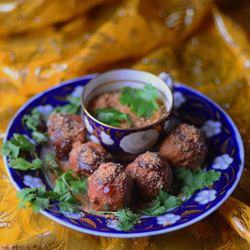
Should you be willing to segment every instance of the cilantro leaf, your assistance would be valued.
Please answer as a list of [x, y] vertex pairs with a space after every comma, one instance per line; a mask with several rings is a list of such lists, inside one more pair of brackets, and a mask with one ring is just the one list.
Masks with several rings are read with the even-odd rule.
[[31, 129], [32, 131], [36, 131], [39, 126], [41, 126], [44, 120], [44, 118], [42, 114], [36, 109], [38, 108], [34, 108], [34, 110], [33, 108], [30, 115], [27, 114], [23, 116], [25, 117], [22, 118], [22, 122], [24, 122], [28, 129]]
[[123, 113], [114, 108], [100, 108], [94, 110], [94, 116], [100, 121], [104, 123], [112, 126], [116, 126], [116, 127], [120, 126], [120, 121], [124, 121], [123, 120], [127, 121], [129, 125], [131, 125], [133, 124], [132, 120], [127, 113]]
[[211, 185], [221, 177], [221, 173], [213, 170], [207, 171], [200, 168], [196, 169], [193, 173], [189, 168], [181, 168], [174, 171], [174, 179], [172, 189], [174, 195], [171, 195], [164, 191], [160, 190], [158, 195], [155, 198], [154, 205], [150, 206], [143, 209], [137, 209], [136, 211], [142, 214], [152, 216], [156, 216], [165, 213], [167, 209], [175, 207], [182, 204], [186, 200], [183, 200], [176, 195], [182, 194], [186, 199], [196, 191], [204, 188]]
[[72, 181], [70, 182], [71, 186], [71, 191], [75, 194], [77, 195], [81, 193], [86, 193], [86, 191], [88, 187], [87, 182], [87, 178], [83, 178], [85, 179], [81, 179], [80, 181], [76, 180], [77, 181]]
[[57, 161], [55, 156], [52, 152], [48, 153], [45, 157], [45, 164], [47, 168], [51, 170], [58, 176], [60, 176], [63, 172], [63, 171], [61, 167]]
[[37, 188], [29, 189], [31, 188], [24, 188], [20, 191], [19, 191], [17, 195], [18, 199], [22, 199], [19, 204], [18, 206], [19, 210], [21, 208], [25, 208], [26, 210], [27, 206], [26, 203], [31, 201], [36, 198], [36, 196]]
[[71, 204], [70, 202], [59, 201], [58, 203], [58, 207], [59, 207], [61, 211], [67, 212], [76, 213], [80, 211], [79, 206], [78, 208], [75, 204]]
[[129, 230], [136, 224], [140, 221], [140, 216], [134, 213], [129, 209], [126, 207], [122, 208], [119, 208], [115, 215], [119, 217], [119, 221], [118, 228], [119, 226], [122, 230], [127, 231]]
[[119, 98], [120, 103], [123, 105], [128, 105], [130, 108], [131, 112], [136, 113], [138, 117], [139, 116], [152, 117], [154, 113], [155, 110], [156, 112], [159, 108], [158, 104], [156, 102], [157, 96], [158, 98], [158, 93], [157, 89], [150, 84], [146, 84], [143, 88], [139, 89], [137, 89], [129, 87], [123, 87], [121, 90], [121, 94]]
[[[26, 171], [27, 170], [33, 170], [41, 168], [42, 164], [42, 160], [39, 159], [35, 153], [35, 145], [28, 140], [27, 138], [20, 134], [16, 133], [15, 133], [11, 139], [2, 145], [2, 154], [8, 156], [10, 161], [9, 162], [9, 167], [15, 169]], [[25, 159], [25, 155], [21, 154], [24, 152], [28, 152], [31, 153], [34, 158], [35, 156], [35, 159], [30, 162], [26, 160]]]
[[9, 156], [11, 158], [16, 158], [19, 154], [20, 149], [20, 145], [16, 145], [16, 143], [15, 143], [10, 140], [11, 141], [5, 141], [7, 142], [3, 143], [1, 149], [2, 155]]
[[177, 206], [184, 202], [182, 200], [182, 199], [172, 195], [168, 194], [168, 193], [161, 190], [159, 190], [159, 192], [158, 197], [157, 195], [154, 203], [153, 206], [148, 207], [144, 209], [139, 209], [135, 211], [139, 212], [144, 215], [155, 216], [160, 215], [166, 212], [166, 210]]
[[55, 185], [54, 191], [60, 194], [62, 194], [70, 191], [70, 188], [68, 184], [62, 181], [60, 181], [56, 180]]
[[36, 213], [40, 212], [41, 207], [43, 209], [41, 210], [48, 209], [50, 205], [50, 203], [49, 198], [45, 197], [40, 198], [38, 195], [34, 201], [30, 202], [30, 206], [32, 206], [32, 211], [33, 209], [34, 213]]
[[33, 170], [38, 169], [42, 167], [42, 160], [41, 160], [37, 158], [35, 159], [31, 162], [25, 160], [24, 158], [19, 157], [14, 160], [11, 160], [9, 163], [9, 167], [15, 169], [26, 171], [29, 170]]
[[81, 110], [81, 101], [80, 97], [76, 96], [69, 95], [67, 98], [69, 102], [69, 103], [63, 106], [59, 106], [55, 108], [55, 111], [59, 113], [64, 113], [62, 112], [68, 113], [79, 114]]
[[33, 212], [37, 213], [41, 210], [48, 209], [50, 205], [50, 201], [53, 200], [54, 200], [58, 197], [57, 196], [53, 191], [46, 191], [45, 187], [43, 186], [38, 188], [37, 187], [31, 188], [25, 188], [18, 192], [17, 197], [21, 200], [18, 207], [19, 209], [24, 208], [26, 209], [27, 207], [27, 202], [29, 203], [29, 207], [31, 207]]
[[29, 202], [30, 206], [35, 213], [40, 211], [41, 208], [43, 210], [49, 207], [50, 201], [54, 200], [58, 201], [58, 206], [62, 211], [69, 212], [77, 212], [80, 210], [79, 206], [83, 203], [76, 198], [74, 194], [77, 194], [86, 192], [87, 184], [86, 178], [79, 176], [76, 172], [68, 170], [67, 172], [61, 175], [55, 183], [55, 187], [53, 191], [46, 191], [45, 187], [33, 188], [34, 189], [26, 188], [22, 189], [17, 195], [19, 199], [22, 199], [19, 205], [19, 208], [27, 208], [26, 202]]
[[18, 157], [21, 150], [26, 152], [30, 152], [34, 153], [35, 151], [35, 146], [26, 138], [22, 135], [17, 133], [15, 133], [11, 139], [3, 144], [1, 150], [3, 155], [10, 157], [12, 159], [14, 159]]
[[58, 205], [61, 210], [67, 212], [65, 211], [74, 212], [78, 212], [79, 210], [80, 209], [76, 206], [81, 204], [83, 203], [74, 196], [81, 193], [86, 193], [87, 187], [87, 179], [83, 177], [79, 176], [80, 175], [76, 172], [71, 170], [67, 170], [67, 172], [63, 174], [56, 180], [55, 185], [54, 192], [56, 192], [59, 196], [59, 201]]
[[81, 176], [76, 172], [71, 170], [67, 170], [67, 172], [63, 174], [57, 179], [55, 183], [55, 187], [54, 191], [63, 193], [70, 192], [76, 194], [82, 193], [86, 193], [87, 187], [87, 178], [85, 178]]
[[137, 91], [138, 95], [147, 100], [150, 101], [153, 99], [156, 99], [158, 96], [158, 91], [154, 86], [153, 88], [152, 84], [146, 84], [142, 89], [138, 89]]
[[45, 132], [46, 133], [42, 133], [37, 131], [33, 131], [32, 134], [32, 138], [37, 142], [42, 144], [46, 142], [47, 142], [47, 137], [48, 139], [49, 134]]
[[136, 224], [140, 221], [140, 216], [135, 213], [127, 207], [122, 207], [117, 210], [119, 211], [91, 211], [91, 213], [101, 213], [112, 214], [118, 217], [118, 227], [125, 231], [127, 231], [131, 229]]
[[1, 149], [2, 151], [2, 155], [4, 155], [10, 157], [11, 159], [15, 159], [16, 158], [20, 155], [20, 151], [34, 153], [35, 151], [35, 146], [26, 138], [22, 135], [17, 133], [15, 133], [11, 139], [3, 144]]
[[188, 196], [200, 189], [202, 189], [211, 185], [220, 178], [221, 174], [222, 173], [214, 170], [212, 170], [206, 171], [200, 168], [197, 168], [193, 173], [190, 169], [186, 168], [181, 168], [174, 171], [174, 180], [173, 182], [174, 184], [172, 188], [174, 194], [182, 193]]
[[27, 128], [31, 130], [32, 130], [32, 137], [36, 142], [40, 143], [44, 143], [46, 142], [48, 137], [48, 133], [43, 133], [40, 131], [44, 122], [45, 122], [45, 117], [36, 109], [38, 108], [33, 108], [30, 115], [25, 114], [21, 121], [24, 122]]
[[15, 141], [16, 145], [19, 144], [21, 150], [28, 152], [35, 152], [35, 148], [34, 144], [30, 142], [31, 141], [27, 139], [27, 138], [20, 134], [16, 133], [13, 135], [13, 139], [10, 141], [13, 142]]
[[162, 214], [166, 212], [166, 209], [164, 205], [162, 205], [160, 200], [159, 196], [157, 196], [155, 201], [153, 205], [145, 208], [143, 209], [137, 209], [136, 211], [142, 214], [150, 216], [156, 216]]
[[79, 205], [81, 204], [81, 201], [80, 201], [73, 195], [69, 192], [64, 194], [59, 198], [59, 202], [72, 204]]

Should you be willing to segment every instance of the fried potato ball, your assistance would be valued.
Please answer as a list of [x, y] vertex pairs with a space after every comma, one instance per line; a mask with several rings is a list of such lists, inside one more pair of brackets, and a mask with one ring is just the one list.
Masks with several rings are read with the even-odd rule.
[[67, 158], [71, 150], [74, 143], [79, 141], [83, 143], [86, 141], [86, 133], [84, 123], [80, 116], [74, 114], [62, 113], [53, 112], [50, 116], [47, 125], [50, 138], [55, 154], [59, 159], [63, 159]]
[[100, 211], [106, 210], [111, 211], [117, 211], [121, 207], [126, 206], [130, 203], [131, 199], [131, 193], [133, 185], [132, 179], [125, 171], [123, 166], [115, 163], [110, 162], [101, 164], [97, 170], [88, 178], [88, 192], [89, 198], [95, 210]]
[[146, 201], [152, 200], [158, 193], [159, 190], [168, 191], [171, 189], [173, 179], [173, 175], [170, 166], [166, 160], [161, 156], [159, 152], [151, 152], [147, 151], [147, 152], [140, 155], [131, 163], [126, 167], [126, 172], [133, 178], [134, 182], [134, 188], [133, 190], [135, 195], [140, 199]]
[[169, 162], [172, 168], [177, 169], [183, 167], [187, 167], [192, 170], [194, 170], [201, 166], [204, 162], [207, 151], [206, 138], [205, 134], [199, 129], [192, 125], [184, 124], [178, 124], [172, 129], [160, 146], [159, 151], [164, 158]]
[[85, 177], [89, 177], [94, 171], [98, 169], [99, 166], [103, 163], [111, 161], [111, 154], [106, 151], [102, 146], [91, 141], [88, 142], [83, 144], [79, 142], [80, 143], [75, 143], [69, 155], [69, 165], [70, 169], [75, 171], [79, 173]]

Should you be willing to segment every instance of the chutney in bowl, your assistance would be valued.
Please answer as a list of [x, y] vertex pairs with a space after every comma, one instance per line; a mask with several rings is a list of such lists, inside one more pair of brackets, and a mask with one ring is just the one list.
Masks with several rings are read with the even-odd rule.
[[[165, 80], [151, 73], [132, 69], [119, 69], [102, 73], [93, 78], [85, 87], [82, 94], [82, 99], [83, 117], [90, 140], [100, 143], [104, 147], [110, 152], [120, 157], [127, 156], [135, 156], [150, 149], [156, 144], [167, 129], [168, 128], [173, 106], [173, 95], [171, 90], [166, 82], [169, 81], [173, 84], [173, 79], [171, 75], [165, 74]], [[118, 115], [129, 109], [128, 105], [123, 105], [127, 101], [126, 97], [131, 96], [135, 93], [142, 91], [146, 88], [147, 96], [151, 100], [150, 94], [154, 95], [157, 92], [156, 102], [160, 111], [156, 110], [152, 112], [154, 116], [157, 112], [161, 114], [151, 121], [147, 116], [150, 111], [151, 106], [156, 104], [150, 103], [144, 107], [145, 115], [138, 117], [136, 122], [142, 120], [139, 126], [115, 126], [112, 124], [108, 124], [102, 121], [98, 120], [94, 113], [93, 109], [96, 105], [98, 108], [112, 108], [117, 110], [118, 104], [110, 105], [106, 103], [113, 103], [117, 98], [121, 103], [122, 109]], [[126, 93], [125, 102], [120, 101], [120, 91], [121, 93], [125, 90]], [[144, 100], [136, 104], [142, 107]], [[99, 100], [101, 104], [98, 107], [98, 98], [103, 97]], [[132, 118], [131, 112], [127, 118]], [[107, 102], [102, 100], [106, 98]]]

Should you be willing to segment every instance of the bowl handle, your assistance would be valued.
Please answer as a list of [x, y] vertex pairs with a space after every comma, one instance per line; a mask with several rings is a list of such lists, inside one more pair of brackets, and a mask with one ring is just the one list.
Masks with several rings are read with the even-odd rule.
[[162, 79], [168, 86], [171, 90], [173, 90], [174, 80], [174, 79], [171, 74], [165, 73], [167, 72], [163, 72], [159, 74], [158, 77]]

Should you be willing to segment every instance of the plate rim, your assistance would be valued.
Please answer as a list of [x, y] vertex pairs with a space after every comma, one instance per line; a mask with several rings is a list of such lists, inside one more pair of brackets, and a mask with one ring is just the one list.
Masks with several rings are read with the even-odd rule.
[[[128, 232], [124, 231], [110, 232], [103, 232], [95, 230], [87, 229], [80, 226], [76, 226], [60, 219], [46, 211], [40, 211], [40, 213], [44, 215], [48, 218], [66, 227], [80, 232], [89, 234], [97, 236], [109, 237], [114, 238], [132, 238], [152, 236], [172, 232], [184, 228], [193, 224], [203, 219], [212, 213], [225, 202], [235, 189], [238, 184], [243, 171], [244, 165], [244, 148], [242, 139], [238, 129], [231, 117], [227, 113], [222, 107], [209, 97], [195, 89], [191, 87], [179, 82], [175, 82], [174, 86], [183, 88], [193, 92], [200, 97], [213, 104], [216, 108], [222, 112], [229, 121], [232, 127], [235, 134], [235, 138], [237, 139], [237, 145], [239, 148], [239, 155], [241, 162], [239, 166], [239, 170], [236, 178], [231, 188], [227, 192], [225, 196], [213, 207], [207, 211], [192, 220], [179, 225], [172, 228], [164, 228], [153, 231], [147, 232]], [[5, 132], [3, 143], [7, 142], [7, 138], [13, 123], [18, 115], [28, 106], [35, 100], [46, 93], [52, 90], [63, 87], [64, 85], [71, 84], [78, 81], [83, 80], [89, 80], [99, 74], [95, 73], [78, 77], [64, 81], [41, 92], [33, 96], [18, 109], [10, 121], [8, 126]], [[7, 157], [3, 155], [3, 160], [6, 171], [11, 182], [18, 192], [22, 189], [17, 185], [11, 174], [10, 170], [8, 166]]]

